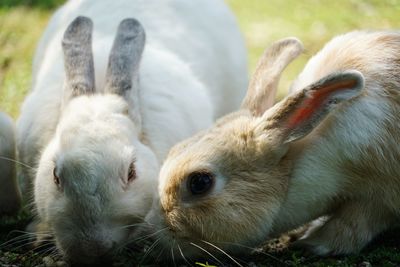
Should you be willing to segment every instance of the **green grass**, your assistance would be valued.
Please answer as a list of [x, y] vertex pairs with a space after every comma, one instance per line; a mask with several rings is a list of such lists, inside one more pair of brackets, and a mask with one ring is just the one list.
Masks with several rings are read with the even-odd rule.
[[[226, 0], [236, 14], [241, 28], [244, 34], [249, 51], [249, 61], [250, 71], [254, 70], [257, 59], [265, 48], [274, 41], [289, 36], [295, 36], [302, 40], [306, 49], [306, 53], [293, 63], [285, 73], [282, 79], [278, 96], [282, 97], [293, 80], [310, 57], [335, 35], [358, 29], [387, 29], [400, 28], [400, 0], [371, 0], [367, 1], [349, 0], [326, 1], [322, 0], [309, 0], [305, 1], [293, 0]], [[36, 44], [49, 18], [56, 7], [64, 1], [61, 0], [0, 0], [0, 108], [17, 119], [20, 106], [30, 87], [31, 71], [31, 63]], [[380, 238], [361, 254], [355, 256], [335, 258], [321, 258], [313, 256], [307, 256], [303, 253], [296, 251], [288, 251], [263, 255], [255, 255], [246, 261], [252, 262], [259, 266], [367, 266], [367, 262], [375, 266], [400, 266], [400, 256], [399, 231], [393, 231]], [[34, 266], [42, 263], [42, 259], [37, 253], [25, 251], [7, 252], [0, 245], [0, 266], [8, 264], [14, 264], [18, 266]], [[23, 230], [30, 218], [26, 212], [22, 212], [17, 218], [0, 220], [0, 244], [14, 235], [8, 232], [17, 229]], [[136, 259], [123, 256], [117, 266], [132, 266]]]
[[50, 11], [36, 8], [28, 8], [24, 6], [9, 8], [0, 8], [0, 105], [1, 109], [15, 117], [18, 117], [19, 107], [30, 88], [31, 70], [31, 65], [34, 49], [50, 15]]
[[310, 57], [322, 48], [323, 44], [330, 40], [333, 36], [357, 29], [387, 29], [400, 28], [400, 21], [398, 17], [400, 10], [400, 1], [396, 0], [388, 1], [371, 0], [367, 1], [353, 0], [338, 0], [334, 1], [314, 0], [301, 1], [295, 0], [249, 0], [245, 1], [235, 0], [226, 0], [237, 16], [241, 28], [244, 33], [249, 53], [250, 70], [253, 70], [259, 57], [267, 46], [278, 39], [294, 36], [302, 41], [306, 49], [306, 53], [293, 63], [284, 74], [281, 82], [278, 97], [281, 98], [287, 91], [291, 82], [296, 76]]

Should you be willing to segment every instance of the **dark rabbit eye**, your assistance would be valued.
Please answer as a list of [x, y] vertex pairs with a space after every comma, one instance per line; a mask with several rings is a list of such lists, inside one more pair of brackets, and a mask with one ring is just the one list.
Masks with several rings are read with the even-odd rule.
[[128, 183], [132, 181], [136, 178], [136, 172], [134, 164], [135, 163], [131, 163], [131, 164], [128, 171]]
[[57, 173], [57, 169], [56, 166], [53, 170], [53, 180], [57, 187], [60, 187], [60, 179]]
[[207, 172], [194, 172], [188, 176], [188, 190], [194, 195], [201, 195], [207, 193], [212, 187], [214, 183], [214, 176], [211, 174]]

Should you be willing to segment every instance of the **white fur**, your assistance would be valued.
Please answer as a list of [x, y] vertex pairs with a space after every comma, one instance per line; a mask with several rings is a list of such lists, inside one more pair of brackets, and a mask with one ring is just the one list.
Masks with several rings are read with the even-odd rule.
[[[237, 107], [244, 93], [247, 79], [245, 48], [233, 16], [222, 1], [210, 0], [187, 1], [183, 0], [113, 0], [76, 0], [68, 2], [54, 14], [37, 50], [34, 61], [34, 74], [32, 91], [23, 104], [21, 115], [18, 121], [18, 148], [22, 162], [38, 168], [37, 173], [25, 173], [25, 177], [31, 180], [35, 176], [35, 202], [41, 222], [50, 225], [50, 231], [56, 231], [56, 241], [71, 238], [66, 244], [73, 247], [78, 239], [87, 238], [102, 244], [108, 239], [118, 243], [124, 235], [122, 230], [116, 230], [117, 226], [133, 223], [125, 220], [130, 216], [136, 219], [144, 216], [150, 206], [160, 164], [173, 144], [210, 125], [214, 119]], [[142, 124], [138, 125], [129, 119], [127, 110], [131, 109], [121, 97], [109, 95], [82, 96], [63, 104], [64, 66], [60, 40], [68, 24], [78, 15], [87, 16], [93, 20], [93, 50], [97, 91], [103, 91], [109, 53], [118, 25], [122, 19], [132, 17], [142, 24], [146, 33], [146, 42], [139, 72], [139, 107]], [[77, 206], [74, 214], [66, 211], [66, 200], [53, 183], [53, 170], [55, 165], [79, 164], [85, 161], [89, 163], [73, 170], [80, 175], [76, 178], [78, 198], [81, 198], [82, 207]], [[83, 218], [82, 225], [89, 224], [88, 228], [76, 229], [78, 225], [70, 219], [90, 204], [87, 195], [97, 191], [112, 199], [106, 207], [97, 208], [95, 214], [87, 214], [88, 218]], [[138, 178], [129, 186], [116, 173], [123, 171], [133, 158], [137, 159], [135, 165]], [[92, 245], [81, 245], [80, 251], [70, 252], [71, 255], [86, 257], [88, 262], [97, 258]], [[69, 227], [77, 231], [72, 236], [65, 230]], [[96, 230], [97, 226], [87, 222], [94, 220], [103, 231]], [[102, 188], [102, 181], [108, 185], [107, 189]], [[84, 173], [89, 168], [92, 174]], [[69, 226], [60, 228], [62, 223]], [[110, 219], [114, 220], [110, 227]]]

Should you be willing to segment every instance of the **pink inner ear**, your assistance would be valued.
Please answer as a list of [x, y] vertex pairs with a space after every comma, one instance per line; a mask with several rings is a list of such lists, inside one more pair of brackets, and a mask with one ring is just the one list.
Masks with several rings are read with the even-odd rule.
[[301, 103], [300, 107], [296, 110], [294, 112], [288, 119], [287, 126], [289, 128], [294, 128], [301, 124], [310, 119], [315, 112], [318, 112], [319, 109], [329, 96], [332, 93], [336, 91], [351, 88], [357, 85], [355, 80], [347, 80], [345, 81], [337, 82], [332, 84], [328, 84], [319, 89], [315, 91]]

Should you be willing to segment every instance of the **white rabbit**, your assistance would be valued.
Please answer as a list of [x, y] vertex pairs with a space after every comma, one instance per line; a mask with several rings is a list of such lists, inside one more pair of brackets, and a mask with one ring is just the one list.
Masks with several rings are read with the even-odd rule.
[[20, 208], [21, 202], [21, 198], [20, 193], [17, 182], [15, 162], [16, 158], [15, 132], [13, 120], [9, 116], [4, 113], [0, 112], [0, 217], [3, 215], [16, 214]]
[[154, 230], [168, 228], [154, 236], [160, 239], [166, 251], [174, 253], [177, 258], [183, 252], [187, 258], [207, 252], [221, 252], [217, 247], [228, 252], [242, 251], [247, 247], [253, 247], [270, 237], [278, 235], [327, 214], [327, 220], [297, 243], [320, 255], [356, 253], [384, 230], [396, 225], [399, 219], [400, 193], [400, 32], [365, 32], [361, 31], [346, 34], [335, 38], [310, 60], [292, 87], [291, 94], [268, 110], [273, 101], [279, 76], [284, 67], [302, 51], [302, 45], [294, 39], [287, 39], [274, 44], [264, 55], [251, 82], [241, 110], [221, 118], [214, 127], [174, 146], [160, 170], [159, 198], [146, 218], [147, 223], [159, 225]]
[[[187, 1], [183, 0], [136, 0], [96, 1], [68, 1], [53, 17], [38, 48], [34, 62], [33, 88], [23, 105], [21, 115], [18, 121], [18, 147], [21, 159], [24, 163], [37, 168], [36, 173], [24, 173], [33, 180], [35, 204], [40, 222], [37, 227], [38, 231], [49, 232], [54, 235], [57, 246], [62, 254], [69, 260], [87, 263], [95, 262], [125, 242], [130, 232], [141, 222], [151, 206], [152, 195], [155, 191], [160, 165], [172, 145], [202, 129], [211, 125], [215, 118], [239, 105], [246, 83], [246, 54], [243, 41], [233, 16], [222, 1], [208, 0]], [[93, 23], [93, 57], [91, 36]]]

